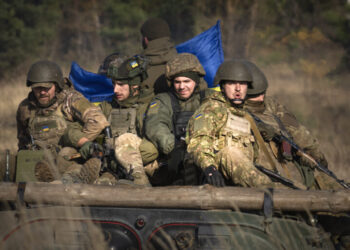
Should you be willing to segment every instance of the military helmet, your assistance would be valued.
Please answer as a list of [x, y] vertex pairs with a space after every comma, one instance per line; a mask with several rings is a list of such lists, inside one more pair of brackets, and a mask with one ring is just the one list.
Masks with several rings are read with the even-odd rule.
[[199, 76], [203, 76], [206, 74], [204, 69], [203, 67], [195, 55], [188, 53], [180, 53], [172, 59], [171, 60], [167, 62], [165, 75], [168, 81], [169, 81], [173, 80], [174, 76], [178, 75], [185, 72], [194, 72], [198, 74]]
[[245, 61], [245, 62], [249, 68], [252, 74], [253, 79], [252, 86], [251, 88], [248, 88], [247, 93], [247, 95], [255, 95], [265, 93], [268, 87], [268, 82], [263, 72], [253, 63], [249, 61]]
[[218, 69], [215, 76], [214, 81], [214, 86], [220, 85], [219, 84], [223, 81], [227, 80], [236, 81], [242, 81], [250, 83], [253, 79], [252, 80], [252, 75], [249, 68], [243, 61], [237, 60], [229, 60], [231, 61], [226, 61], [221, 64]]
[[148, 62], [146, 58], [141, 56], [134, 56], [124, 61], [121, 65], [117, 66], [112, 64], [109, 67], [107, 71], [107, 77], [111, 78], [112, 80], [116, 80], [127, 83], [128, 84], [133, 86], [135, 85], [139, 85], [148, 77], [147, 72], [147, 68]]
[[56, 63], [46, 60], [42, 60], [32, 64], [27, 75], [26, 87], [27, 86], [28, 87], [32, 86], [37, 83], [56, 83], [59, 88], [62, 89], [64, 88], [64, 80], [62, 72], [60, 68]]

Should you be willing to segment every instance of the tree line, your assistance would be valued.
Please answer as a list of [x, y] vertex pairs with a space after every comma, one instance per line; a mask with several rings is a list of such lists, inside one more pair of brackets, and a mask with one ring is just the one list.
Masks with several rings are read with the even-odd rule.
[[[164, 18], [169, 24], [172, 31], [172, 38], [176, 44], [187, 40], [215, 24], [219, 18], [222, 22], [222, 35], [225, 57], [243, 57], [250, 58], [259, 56], [259, 49], [283, 42], [289, 48], [284, 52], [283, 60], [293, 60], [294, 50], [301, 46], [300, 37], [294, 35], [302, 32], [320, 34], [325, 38], [342, 47], [345, 52], [338, 70], [350, 70], [350, 5], [347, 0], [219, 0], [170, 0], [166, 1], [154, 0], [143, 1], [137, 0], [0, 0], [0, 68], [0, 78], [11, 75], [21, 64], [42, 58], [47, 58], [60, 62], [69, 62], [73, 61], [98, 63], [109, 53], [116, 51], [131, 55], [141, 51], [141, 39], [139, 29], [142, 24], [148, 17], [155, 16]], [[311, 35], [305, 39], [314, 39]]]

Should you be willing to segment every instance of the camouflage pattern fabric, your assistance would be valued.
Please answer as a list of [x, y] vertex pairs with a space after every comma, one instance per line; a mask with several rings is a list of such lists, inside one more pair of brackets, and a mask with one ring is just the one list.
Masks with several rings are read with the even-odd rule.
[[116, 138], [114, 142], [115, 156], [118, 162], [134, 177], [134, 183], [140, 185], [150, 185], [144, 169], [142, 159], [139, 148], [142, 141], [143, 140], [136, 135], [131, 133], [124, 133], [124, 134]]
[[249, 122], [243, 118], [245, 112], [232, 106], [225, 98], [221, 92], [216, 92], [205, 102], [200, 107], [191, 118], [188, 125], [186, 140], [188, 146], [187, 151], [193, 159], [195, 164], [204, 170], [207, 167], [213, 165], [230, 181], [234, 184], [246, 187], [275, 187], [276, 184], [254, 167], [254, 138], [251, 133]]
[[[91, 140], [95, 139], [105, 127], [109, 125], [106, 119], [103, 115], [100, 109], [92, 104], [78, 92], [71, 89], [64, 89], [56, 95], [57, 101], [46, 109], [39, 106], [32, 92], [30, 92], [28, 98], [27, 98], [21, 102], [18, 108], [16, 117], [17, 121], [17, 127], [18, 149], [24, 149], [29, 148], [32, 143], [31, 136], [33, 136], [34, 141], [38, 140], [45, 143], [52, 142], [61, 144], [60, 140], [67, 125], [62, 124], [64, 120], [67, 124], [76, 121], [80, 122], [84, 125], [81, 131], [81, 137], [74, 140], [78, 140], [84, 136]], [[61, 117], [62, 118], [58, 121], [57, 117]], [[73, 145], [78, 142], [74, 141]]]
[[[272, 126], [278, 133], [283, 133], [280, 126], [276, 120], [275, 116], [280, 120], [287, 132], [292, 138], [293, 141], [302, 148], [305, 152], [309, 154], [316, 160], [326, 167], [328, 166], [327, 160], [321, 151], [317, 139], [308, 131], [306, 127], [300, 124], [292, 113], [274, 99], [267, 96], [263, 102], [258, 102], [246, 101], [245, 108], [261, 119], [265, 123]], [[270, 152], [274, 157], [275, 163], [280, 173], [286, 178], [303, 183], [309, 188], [326, 189], [337, 189], [342, 187], [330, 177], [322, 173], [315, 170], [315, 166], [307, 159], [304, 158], [298, 159], [299, 162], [289, 160], [281, 158], [278, 151], [279, 145], [272, 141], [270, 142], [266, 142], [265, 144]], [[268, 164], [265, 155], [260, 151], [257, 163], [264, 166], [264, 165]], [[317, 183], [314, 182], [314, 175], [317, 176]]]

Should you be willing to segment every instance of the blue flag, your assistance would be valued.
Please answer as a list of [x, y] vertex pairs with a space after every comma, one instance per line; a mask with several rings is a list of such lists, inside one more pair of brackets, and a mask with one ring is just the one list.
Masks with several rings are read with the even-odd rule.
[[185, 53], [183, 52], [191, 53], [197, 56], [197, 57], [206, 71], [206, 75], [204, 78], [207, 82], [209, 87], [213, 87], [213, 81], [217, 70], [220, 65], [224, 60], [224, 56], [222, 46], [220, 26], [220, 22], [218, 19], [216, 25], [205, 31], [191, 39], [175, 47], [179, 53]]
[[94, 102], [111, 101], [114, 95], [114, 90], [113, 85], [111, 79], [107, 78], [106, 76], [86, 71], [79, 66], [76, 62], [72, 62], [71, 69], [69, 77], [73, 84], [75, 89], [82, 93], [90, 102]]

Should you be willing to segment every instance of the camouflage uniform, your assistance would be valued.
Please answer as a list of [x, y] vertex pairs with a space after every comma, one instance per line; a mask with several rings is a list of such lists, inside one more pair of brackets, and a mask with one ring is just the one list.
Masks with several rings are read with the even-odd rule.
[[[50, 75], [54, 75], [53, 81], [57, 84], [55, 96], [47, 107], [40, 105], [32, 92], [30, 92], [27, 98], [21, 102], [18, 108], [16, 117], [17, 121], [17, 130], [18, 146], [19, 150], [30, 149], [34, 147], [38, 147], [45, 150], [49, 149], [54, 155], [62, 149], [65, 144], [63, 136], [68, 127], [75, 121], [82, 123], [82, 128], [75, 136], [73, 142], [76, 143], [83, 137], [94, 140], [108, 124], [100, 109], [92, 104], [81, 94], [70, 87], [70, 83], [68, 79], [63, 80], [60, 70], [56, 64], [48, 61], [40, 61], [32, 65], [31, 69], [28, 74], [27, 86], [44, 82], [51, 82]], [[73, 164], [65, 163], [63, 159], [59, 158], [59, 173], [61, 174], [66, 170], [67, 166], [71, 166]]]
[[221, 92], [216, 92], [207, 99], [197, 110], [191, 118], [188, 125], [186, 138], [187, 150], [193, 159], [195, 164], [204, 170], [211, 165], [217, 168], [224, 176], [228, 180], [234, 184], [246, 187], [264, 187], [273, 186], [271, 180], [265, 175], [256, 169], [253, 163], [256, 156], [256, 148], [255, 139], [251, 132], [250, 124], [245, 118], [246, 112], [242, 109], [233, 107], [229, 101], [225, 98]]
[[[176, 75], [181, 74], [181, 72], [198, 72], [200, 76], [200, 81], [195, 88], [193, 94], [187, 99], [180, 98], [173, 88], [169, 92], [158, 94], [152, 101], [149, 106], [145, 120], [145, 135], [157, 148], [163, 158], [169, 158], [171, 154], [177, 145], [185, 144], [184, 140], [185, 134], [181, 135], [176, 135], [177, 130], [185, 130], [186, 125], [189, 118], [200, 105], [201, 101], [213, 91], [206, 88], [207, 85], [202, 77], [205, 73], [204, 70], [195, 56], [183, 52], [167, 63], [166, 75], [170, 86], [173, 76]], [[158, 171], [164, 171], [166, 176], [168, 171], [163, 170], [166, 166], [163, 166], [163, 169]], [[162, 176], [162, 178], [165, 183], [170, 183], [166, 180]], [[185, 124], [180, 124], [182, 120]], [[174, 110], [175, 106], [178, 110]], [[185, 128], [181, 128], [182, 125]]]
[[[291, 113], [282, 105], [277, 102], [272, 98], [265, 96], [266, 91], [268, 87], [268, 82], [262, 71], [252, 62], [246, 61], [246, 63], [252, 72], [253, 80], [252, 88], [248, 90], [248, 98], [257, 97], [257, 99], [247, 100], [244, 105], [247, 110], [261, 120], [264, 127], [260, 128], [262, 134], [266, 132], [266, 126], [270, 127], [272, 133], [271, 136], [264, 137], [264, 144], [270, 155], [276, 170], [283, 176], [294, 181], [304, 188], [319, 188], [323, 189], [340, 187], [323, 174], [314, 171], [314, 165], [308, 160], [295, 154], [289, 144], [271, 137], [277, 135], [282, 135], [291, 140], [296, 144], [300, 146], [302, 150], [313, 157], [317, 161], [327, 168], [327, 162], [322, 152], [320, 151], [318, 142], [305, 127], [300, 124], [292, 113]], [[266, 155], [260, 148], [257, 161], [258, 165], [267, 166], [271, 165], [271, 160], [268, 160]], [[315, 172], [317, 176], [316, 183], [314, 176]]]
[[[133, 96], [122, 102], [119, 102], [114, 99], [111, 103], [105, 102], [101, 103], [101, 108], [111, 125], [111, 127], [115, 152], [115, 156], [119, 164], [120, 164], [129, 172], [131, 172], [135, 180], [135, 184], [149, 184], [148, 180], [144, 173], [142, 154], [147, 155], [143, 161], [150, 162], [157, 158], [158, 152], [151, 142], [141, 138], [143, 116], [150, 100], [153, 95], [147, 97], [143, 94], [141, 95]], [[141, 144], [145, 149], [141, 155], [140, 148]]]

